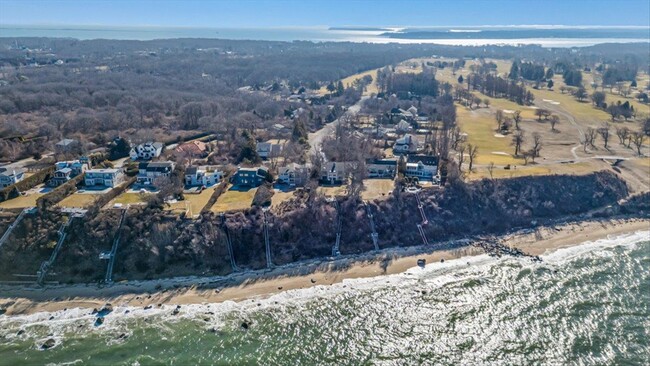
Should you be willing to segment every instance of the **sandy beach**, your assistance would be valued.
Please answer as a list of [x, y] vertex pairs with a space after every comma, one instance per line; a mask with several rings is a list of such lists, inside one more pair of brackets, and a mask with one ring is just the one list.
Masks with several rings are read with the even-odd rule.
[[[417, 259], [425, 259], [428, 266], [442, 261], [485, 253], [479, 248], [468, 246], [451, 250], [436, 250], [434, 245], [429, 247], [391, 248], [381, 252], [329, 261], [325, 260], [280, 267], [275, 269], [234, 274], [226, 277], [212, 278], [194, 277], [118, 283], [102, 288], [94, 284], [49, 286], [45, 288], [26, 286], [0, 286], [0, 309], [6, 310], [6, 315], [29, 314], [44, 311], [55, 311], [74, 308], [100, 308], [107, 303], [114, 305], [141, 307], [160, 304], [180, 305], [187, 304], [216, 303], [228, 300], [239, 301], [247, 299], [263, 298], [282, 291], [305, 288], [317, 285], [330, 285], [347, 279], [372, 277], [380, 275], [401, 273], [417, 265]], [[650, 219], [614, 219], [565, 224], [510, 234], [501, 237], [503, 243], [518, 248], [531, 255], [541, 255], [555, 250], [617, 235], [650, 229]]]

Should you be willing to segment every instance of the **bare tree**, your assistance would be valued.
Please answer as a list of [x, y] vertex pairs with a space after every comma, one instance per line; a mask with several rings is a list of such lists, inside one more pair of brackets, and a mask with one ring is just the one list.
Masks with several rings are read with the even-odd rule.
[[468, 166], [469, 172], [472, 172], [473, 168], [473, 164], [478, 154], [478, 146], [470, 144], [468, 144], [468, 150], [469, 168]]
[[495, 166], [493, 162], [490, 162], [488, 165], [487, 169], [491, 179], [493, 179], [493, 173]]
[[497, 123], [497, 131], [501, 129], [502, 123], [504, 119], [504, 115], [503, 111], [499, 109], [500, 110], [497, 110], [495, 115], [495, 119]]
[[536, 132], [532, 134], [533, 140], [533, 145], [531, 149], [532, 156], [533, 162], [535, 158], [541, 156], [539, 155], [543, 145], [542, 135]]
[[610, 126], [608, 123], [604, 123], [603, 127], [599, 128], [598, 131], [604, 142], [604, 148], [608, 150], [608, 142], [610, 135]]
[[620, 144], [625, 145], [625, 141], [627, 140], [630, 133], [630, 130], [626, 127], [622, 127], [620, 128], [616, 127], [616, 134], [619, 139], [620, 143]]
[[514, 156], [518, 156], [521, 151], [521, 146], [523, 143], [525, 139], [524, 132], [520, 130], [521, 131], [516, 131], [513, 136], [511, 145], [512, 144], [515, 148]]
[[458, 171], [461, 172], [462, 172], [462, 165], [465, 159], [465, 153], [467, 149], [466, 145], [464, 144], [460, 144], [457, 150], [458, 154]]
[[642, 155], [641, 150], [641, 148], [643, 144], [645, 136], [642, 132], [633, 132], [631, 135], [631, 140], [634, 145], [635, 145], [637, 152], [638, 156]]
[[590, 146], [595, 149], [595, 147], [594, 143], [597, 136], [597, 131], [589, 126], [585, 132], [583, 142], [583, 151], [586, 152], [587, 147]]
[[515, 128], [518, 130], [520, 129], [519, 124], [520, 123], [522, 118], [521, 116], [521, 112], [520, 110], [516, 110], [513, 114], [513, 120], [515, 124]]
[[555, 115], [552, 115], [550, 118], [551, 130], [556, 132], [555, 127], [559, 122], [560, 120], [559, 116]]

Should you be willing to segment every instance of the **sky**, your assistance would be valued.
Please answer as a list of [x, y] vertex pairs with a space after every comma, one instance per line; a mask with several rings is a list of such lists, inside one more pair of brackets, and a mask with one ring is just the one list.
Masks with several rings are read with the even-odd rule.
[[431, 0], [327, 0], [202, 0], [0, 0], [0, 25], [109, 25], [134, 26], [230, 27], [353, 26], [447, 26], [512, 25], [620, 25], [650, 26], [650, 1], [646, 0]]

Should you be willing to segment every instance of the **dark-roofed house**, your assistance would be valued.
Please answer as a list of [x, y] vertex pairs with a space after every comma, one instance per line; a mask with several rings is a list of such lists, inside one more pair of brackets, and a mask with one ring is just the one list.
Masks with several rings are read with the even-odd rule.
[[251, 187], [257, 187], [261, 185], [267, 178], [269, 173], [267, 168], [263, 166], [248, 168], [240, 167], [231, 179], [231, 183], [236, 186]]
[[397, 164], [398, 162], [396, 158], [391, 158], [387, 159], [371, 159], [366, 162], [366, 167], [368, 175], [368, 178], [394, 178], [396, 174], [397, 170]]
[[433, 180], [437, 176], [438, 168], [438, 157], [429, 155], [410, 155], [407, 160], [406, 167], [405, 176], [410, 177], [418, 178], [420, 180]]
[[162, 162], [143, 162], [139, 164], [139, 171], [137, 177], [137, 183], [143, 185], [154, 185], [155, 180], [161, 177], [167, 177], [171, 176], [175, 166], [174, 162], [168, 161]]

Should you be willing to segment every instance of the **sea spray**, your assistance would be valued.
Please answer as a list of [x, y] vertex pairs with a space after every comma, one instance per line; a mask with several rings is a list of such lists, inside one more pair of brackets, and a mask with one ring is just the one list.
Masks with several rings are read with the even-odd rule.
[[[182, 305], [176, 316], [173, 304], [147, 309], [116, 305], [100, 327], [93, 326], [94, 316], [88, 308], [19, 316], [0, 316], [0, 364], [72, 362], [82, 358], [90, 363], [132, 364], [136, 363], [264, 363], [268, 364], [412, 363], [456, 364], [460, 362], [517, 364], [620, 363], [647, 364], [649, 351], [647, 341], [649, 293], [642, 290], [650, 269], [650, 232], [644, 231], [591, 242], [545, 254], [542, 263], [534, 263], [527, 259], [507, 257], [496, 259], [484, 255], [428, 264], [425, 268], [414, 267], [404, 273], [363, 279], [350, 279], [334, 285], [287, 291], [262, 299], [210, 304]], [[56, 340], [53, 348], [41, 351], [40, 346], [48, 337]]]

